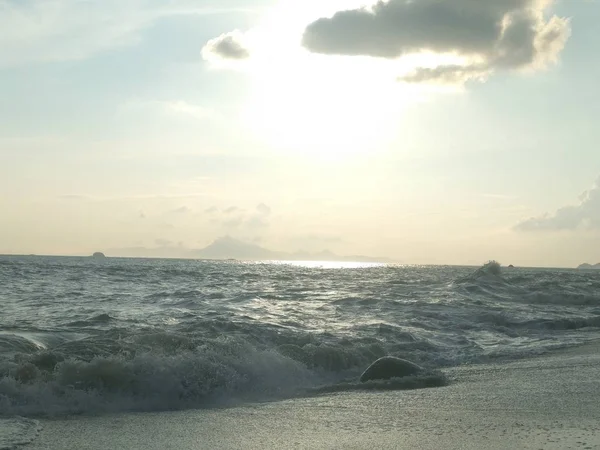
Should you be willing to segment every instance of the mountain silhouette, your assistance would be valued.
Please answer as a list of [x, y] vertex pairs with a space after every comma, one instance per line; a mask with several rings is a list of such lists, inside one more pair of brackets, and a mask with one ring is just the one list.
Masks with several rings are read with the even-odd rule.
[[190, 256], [195, 258], [208, 259], [231, 259], [254, 260], [291, 260], [300, 261], [304, 260], [313, 261], [331, 261], [364, 262], [391, 262], [388, 258], [376, 258], [358, 255], [348, 256], [341, 256], [327, 250], [315, 253], [300, 251], [292, 253], [273, 251], [258, 245], [244, 242], [229, 236], [225, 236], [217, 239], [205, 248], [191, 251]]

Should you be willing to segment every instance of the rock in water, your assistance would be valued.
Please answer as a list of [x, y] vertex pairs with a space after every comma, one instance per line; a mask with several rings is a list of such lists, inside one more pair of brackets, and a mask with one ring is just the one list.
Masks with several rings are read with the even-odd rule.
[[96, 252], [94, 253], [93, 253], [92, 257], [95, 258], [105, 258], [105, 255], [101, 252]]
[[373, 380], [387, 380], [392, 378], [396, 378], [414, 375], [424, 370], [423, 368], [409, 361], [394, 357], [386, 356], [377, 360], [370, 365], [360, 377], [360, 382], [365, 382]]

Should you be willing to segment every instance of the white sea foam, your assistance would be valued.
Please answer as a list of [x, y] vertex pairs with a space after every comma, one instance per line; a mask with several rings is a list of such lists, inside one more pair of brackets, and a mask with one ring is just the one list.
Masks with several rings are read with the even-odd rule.
[[12, 450], [17, 446], [26, 444], [32, 442], [38, 434], [40, 430], [40, 423], [36, 420], [20, 417], [8, 418], [0, 419], [0, 450]]

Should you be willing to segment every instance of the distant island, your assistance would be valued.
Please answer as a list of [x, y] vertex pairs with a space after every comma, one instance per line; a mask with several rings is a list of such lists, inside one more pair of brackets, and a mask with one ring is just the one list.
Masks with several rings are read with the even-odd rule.
[[360, 255], [342, 256], [336, 254], [328, 250], [324, 250], [318, 253], [314, 253], [299, 251], [292, 253], [273, 251], [265, 248], [258, 245], [244, 242], [229, 236], [225, 236], [218, 239], [203, 249], [189, 251], [191, 257], [204, 259], [247, 260], [279, 260], [302, 261], [331, 261], [354, 262], [393, 262], [386, 258], [379, 258]]
[[111, 254], [118, 256], [143, 257], [185, 258], [196, 259], [235, 260], [254, 260], [263, 261], [268, 260], [291, 261], [331, 261], [377, 263], [390, 263], [395, 262], [387, 258], [358, 255], [341, 256], [327, 250], [315, 253], [300, 251], [290, 253], [271, 250], [255, 244], [242, 241], [229, 236], [225, 236], [215, 240], [209, 245], [201, 249], [186, 249], [179, 246], [164, 246], [153, 248], [140, 247], [116, 249], [111, 249]]
[[582, 270], [600, 270], [600, 263], [593, 265], [585, 263], [577, 267], [577, 269]]
[[100, 252], [96, 252], [94, 253], [93, 253], [92, 257], [95, 258], [104, 258], [107, 257], [103, 254], [105, 253]]

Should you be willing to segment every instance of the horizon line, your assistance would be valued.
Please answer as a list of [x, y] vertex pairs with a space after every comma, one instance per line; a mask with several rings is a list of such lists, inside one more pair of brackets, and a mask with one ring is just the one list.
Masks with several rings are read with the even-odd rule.
[[[282, 259], [255, 259], [233, 258], [203, 258], [179, 256], [111, 256], [105, 254], [103, 259], [136, 259], [159, 260], [212, 261], [249, 262], [297, 263], [301, 262], [308, 263], [319, 263], [378, 264], [384, 266], [393, 266], [416, 267], [430, 266], [439, 267], [455, 267], [476, 268], [484, 265], [491, 260], [477, 264], [437, 263], [404, 263], [392, 260], [386, 261], [376, 261], [374, 257], [372, 261], [348, 260], [304, 260]], [[0, 253], [0, 257], [32, 257], [55, 258], [77, 258], [94, 259], [93, 255], [89, 254], [74, 254], [68, 255], [64, 254], [6, 253]], [[577, 270], [579, 267], [553, 266], [504, 265], [500, 264], [502, 268], [511, 269], [548, 269], [571, 270]], [[593, 266], [593, 264], [583, 263], [579, 265], [589, 264]]]

